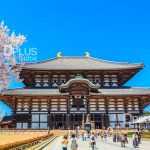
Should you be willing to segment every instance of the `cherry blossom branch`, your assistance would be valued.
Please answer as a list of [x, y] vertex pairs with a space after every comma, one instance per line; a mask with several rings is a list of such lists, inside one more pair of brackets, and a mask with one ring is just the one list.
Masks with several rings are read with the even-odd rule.
[[5, 93], [7, 89], [8, 85], [12, 80], [13, 76], [17, 82], [18, 80], [19, 82], [19, 74], [21, 70], [22, 66], [23, 65], [17, 65], [16, 57], [15, 50], [16, 49], [17, 49], [25, 42], [26, 38], [24, 35], [20, 35], [20, 33], [17, 37], [13, 31], [10, 35], [9, 32], [9, 28], [8, 30], [7, 26], [4, 26], [4, 22], [3, 21], [0, 25], [0, 91], [1, 93]]

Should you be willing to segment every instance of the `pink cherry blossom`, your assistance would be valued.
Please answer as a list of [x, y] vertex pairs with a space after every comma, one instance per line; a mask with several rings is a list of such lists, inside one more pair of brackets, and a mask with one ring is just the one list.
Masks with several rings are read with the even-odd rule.
[[19, 79], [19, 74], [21, 70], [23, 64], [19, 65], [17, 65], [16, 56], [13, 52], [13, 51], [21, 46], [26, 39], [27, 38], [23, 35], [20, 35], [20, 33], [17, 37], [13, 31], [11, 35], [10, 36], [8, 27], [4, 25], [4, 24], [3, 20], [2, 23], [0, 25], [0, 93], [4, 93], [3, 94], [7, 91], [8, 84], [11, 82], [12, 78], [16, 81], [21, 81], [20, 77]]

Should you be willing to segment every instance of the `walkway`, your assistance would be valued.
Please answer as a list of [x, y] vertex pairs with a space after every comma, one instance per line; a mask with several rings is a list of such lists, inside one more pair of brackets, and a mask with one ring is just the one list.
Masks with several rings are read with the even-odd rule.
[[[120, 143], [114, 143], [112, 142], [112, 138], [110, 138], [106, 141], [104, 140], [102, 141], [98, 139], [97, 142], [97, 144], [95, 150], [122, 150], [120, 149], [127, 150], [149, 150], [150, 148], [150, 141], [142, 141], [142, 144], [140, 144], [140, 148], [133, 148], [131, 139], [129, 140], [129, 144], [126, 144], [128, 145], [124, 148], [121, 148]], [[61, 141], [62, 137], [59, 137], [55, 140], [45, 148], [43, 149], [46, 150], [62, 150], [61, 147]], [[82, 142], [81, 138], [79, 139], [78, 140], [79, 147], [78, 150], [91, 150], [91, 148], [89, 148], [89, 146], [88, 142]]]

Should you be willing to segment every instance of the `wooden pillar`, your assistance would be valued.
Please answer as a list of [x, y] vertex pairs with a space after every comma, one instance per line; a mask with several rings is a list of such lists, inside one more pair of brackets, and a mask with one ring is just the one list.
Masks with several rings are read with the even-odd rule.
[[102, 130], [104, 127], [104, 114], [101, 114], [101, 120]]
[[129, 101], [127, 97], [125, 97], [124, 100], [124, 112], [127, 113], [128, 112], [127, 108], [128, 110], [128, 101]]
[[142, 98], [139, 98], [139, 112], [140, 114], [139, 113], [140, 116], [143, 115], [143, 110], [144, 102], [144, 98], [140, 97]]
[[101, 73], [101, 87], [105, 86], [104, 85], [104, 75], [105, 74]]
[[84, 129], [85, 122], [84, 117], [85, 119], [84, 115], [85, 116], [83, 112], [82, 117], [82, 129]]
[[32, 97], [28, 97], [29, 107], [29, 112], [30, 118], [28, 122], [28, 128], [31, 129], [32, 125], [32, 116], [31, 112], [32, 108]]
[[96, 111], [99, 111], [98, 99], [94, 99], [96, 100]]
[[52, 73], [49, 72], [49, 80], [48, 81], [49, 87], [52, 87]]
[[66, 99], [67, 103], [67, 114], [71, 113], [70, 112], [70, 97], [69, 97]]
[[66, 74], [66, 82], [68, 82], [70, 77], [70, 73], [68, 71]]
[[49, 97], [48, 100], [48, 112], [50, 115], [51, 111], [51, 97]]
[[52, 120], [52, 114], [49, 114], [48, 117], [48, 127], [50, 130], [53, 129]]
[[70, 114], [66, 114], [66, 128], [67, 130], [70, 129]]
[[51, 97], [48, 97], [48, 127], [49, 129], [53, 129], [52, 123], [52, 119], [51, 108]]
[[13, 110], [14, 108], [13, 115], [13, 128], [16, 128], [16, 123], [17, 123], [16, 119], [17, 105], [17, 98], [14, 98], [12, 99], [13, 103]]
[[90, 110], [90, 108], [89, 104], [90, 106], [90, 102], [88, 101], [90, 101], [90, 97], [88, 96], [86, 96], [86, 101], [87, 107], [86, 105], [87, 113], [88, 115], [90, 111], [89, 108]]
[[55, 122], [56, 124], [55, 118], [55, 114], [53, 114], [53, 129], [55, 129]]
[[106, 115], [106, 119], [105, 128], [108, 128], [109, 126], [109, 117], [108, 112], [109, 106], [108, 108], [109, 103], [109, 99], [111, 99], [106, 97], [105, 99], [105, 103]]
[[[67, 111], [66, 118], [66, 122], [67, 126], [66, 124], [66, 129], [70, 129], [70, 118], [71, 120], [70, 115], [70, 97], [68, 97], [67, 99], [66, 97], [67, 105]], [[68, 75], [68, 74], [67, 73], [67, 75]]]

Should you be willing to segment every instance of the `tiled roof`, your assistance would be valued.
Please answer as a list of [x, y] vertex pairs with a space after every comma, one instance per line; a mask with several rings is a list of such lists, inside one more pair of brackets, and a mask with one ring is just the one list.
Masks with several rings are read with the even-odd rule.
[[141, 63], [137, 64], [125, 63], [120, 63], [109, 61], [98, 59], [90, 57], [71, 57], [67, 56], [69, 57], [59, 57], [44, 61], [33, 63], [26, 63], [23, 67], [23, 69], [43, 70], [112, 70], [129, 69], [135, 69], [133, 68], [141, 69], [143, 68], [143, 64]]
[[3, 122], [12, 121], [12, 115], [8, 115], [10, 116], [4, 116], [1, 121]]

